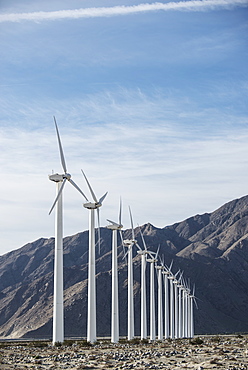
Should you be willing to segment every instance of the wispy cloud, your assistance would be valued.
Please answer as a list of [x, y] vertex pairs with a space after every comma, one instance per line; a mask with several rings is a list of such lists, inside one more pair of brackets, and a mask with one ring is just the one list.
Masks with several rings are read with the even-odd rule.
[[[10, 125], [0, 128], [0, 145], [2, 149], [0, 164], [2, 175], [0, 201], [1, 212], [5, 215], [2, 224], [0, 243], [7, 251], [39, 237], [53, 235], [54, 217], [47, 215], [55, 196], [55, 186], [47, 179], [52, 170], [62, 172], [55, 131], [51, 114], [55, 112], [59, 126], [68, 169], [76, 183], [89, 195], [80, 168], [84, 169], [97, 195], [101, 196], [105, 191], [109, 192], [101, 212], [102, 225], [106, 224], [106, 218], [114, 218], [118, 211], [118, 199], [122, 196], [124, 206], [123, 219], [125, 228], [129, 227], [127, 205], [132, 205], [135, 221], [142, 224], [148, 221], [160, 227], [173, 223], [195, 214], [213, 210], [227, 201], [243, 195], [247, 181], [246, 165], [248, 132], [247, 127], [239, 122], [241, 118], [233, 113], [233, 117], [223, 117], [223, 110], [205, 110], [188, 100], [186, 101], [176, 96], [167, 97], [157, 90], [152, 97], [139, 90], [131, 91], [122, 89], [117, 95], [107, 91], [103, 94], [90, 95], [84, 100], [72, 100], [62, 104], [56, 113], [57, 101], [49, 101], [51, 111], [47, 111], [48, 102], [36, 103], [37, 110], [22, 110], [17, 120], [20, 126]], [[83, 198], [69, 183], [64, 191], [64, 213], [65, 236], [88, 228], [88, 214], [82, 206]], [[26, 124], [29, 120], [34, 123], [33, 131]], [[50, 116], [48, 126], [45, 117]]]
[[93, 18], [98, 17], [108, 17], [146, 12], [159, 11], [188, 11], [192, 12], [201, 11], [209, 11], [222, 8], [223, 9], [230, 9], [234, 7], [248, 7], [248, 0], [196, 0], [194, 1], [184, 1], [164, 3], [157, 3], [159, 2], [148, 4], [148, 3], [130, 6], [99, 7], [84, 8], [69, 10], [63, 10], [47, 12], [42, 11], [38, 12], [24, 13], [18, 13], [4, 14], [0, 15], [0, 22], [9, 22], [32, 21], [38, 22], [46, 20], [53, 21], [63, 19]]

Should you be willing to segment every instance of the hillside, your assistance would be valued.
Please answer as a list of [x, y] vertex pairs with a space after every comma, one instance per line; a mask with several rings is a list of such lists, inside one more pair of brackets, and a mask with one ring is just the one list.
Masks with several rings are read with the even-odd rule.
[[[165, 263], [169, 264], [173, 260], [173, 271], [175, 272], [180, 268], [191, 282], [195, 283], [199, 309], [195, 311], [195, 332], [201, 334], [248, 332], [247, 310], [248, 301], [248, 195], [224, 205], [212, 213], [207, 213], [188, 218], [184, 221], [159, 229], [148, 223], [141, 227], [149, 248], [155, 251], [160, 243], [160, 254], [164, 255]], [[53, 271], [54, 238], [46, 239], [42, 238], [19, 249], [0, 256], [0, 337], [52, 337]], [[64, 238], [64, 277], [65, 299], [65, 336], [86, 336], [88, 231]], [[110, 336], [111, 269], [111, 231], [101, 227], [101, 254], [96, 253], [97, 261], [96, 267], [97, 275], [97, 336]], [[118, 246], [119, 265], [120, 323], [120, 335], [127, 335], [127, 266], [123, 258], [122, 246]], [[135, 334], [139, 336], [140, 328], [139, 318], [140, 306], [140, 258], [134, 251]], [[131, 230], [124, 230], [124, 238], [131, 236]], [[135, 235], [142, 246], [138, 230], [135, 229]]]

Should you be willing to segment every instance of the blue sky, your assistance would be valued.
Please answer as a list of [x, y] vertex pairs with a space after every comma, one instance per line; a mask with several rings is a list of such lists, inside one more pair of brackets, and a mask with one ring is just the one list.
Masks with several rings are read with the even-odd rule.
[[[150, 222], [155, 226], [162, 227], [182, 220], [198, 213], [211, 212], [223, 204], [246, 194], [248, 186], [248, 114], [247, 103], [248, 81], [248, 0], [212, 0], [176, 2], [103, 1], [20, 1], [2, 0], [0, 19], [1, 48], [0, 69], [0, 107], [1, 189], [0, 255], [41, 237], [54, 236], [54, 215], [47, 216], [55, 196], [55, 185], [47, 179], [52, 170], [62, 173], [53, 119], [55, 114], [59, 127], [68, 169], [76, 183], [89, 195], [80, 169], [84, 170], [99, 198], [105, 191], [109, 192], [101, 211], [101, 226], [107, 225], [106, 218], [117, 219], [119, 196], [123, 199], [123, 228], [129, 228], [127, 206], [131, 205], [135, 224]], [[64, 190], [64, 236], [88, 229], [88, 213], [82, 206], [83, 198], [69, 183]]]

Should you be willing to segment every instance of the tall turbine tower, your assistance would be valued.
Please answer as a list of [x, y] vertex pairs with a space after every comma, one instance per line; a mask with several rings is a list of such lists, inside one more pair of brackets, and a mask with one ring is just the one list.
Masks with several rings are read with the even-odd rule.
[[178, 337], [181, 338], [183, 337], [183, 330], [182, 328], [183, 318], [182, 299], [182, 294], [184, 287], [182, 284], [182, 277], [183, 273], [181, 273], [181, 275], [178, 281]]
[[62, 195], [63, 188], [67, 180], [85, 197], [84, 193], [80, 189], [71, 178], [71, 175], [67, 171], [66, 164], [63, 151], [59, 133], [55, 117], [54, 116], [54, 121], [56, 130], [59, 147], [60, 156], [62, 167], [64, 171], [64, 174], [53, 174], [49, 176], [49, 180], [56, 182], [56, 197], [54, 202], [50, 210], [49, 214], [51, 214], [56, 204], [55, 227], [55, 244], [54, 267], [54, 292], [53, 315], [53, 344], [57, 342], [64, 342], [64, 320], [63, 297], [63, 218]]
[[174, 276], [171, 272], [170, 274], [168, 277], [168, 278], [170, 282], [170, 338], [173, 339], [174, 339], [175, 335], [175, 314], [174, 310], [175, 304], [174, 284], [173, 285], [174, 277]]
[[[93, 344], [96, 340], [96, 293], [95, 270], [95, 210], [97, 210], [98, 222], [98, 231], [99, 229], [99, 209], [102, 205], [102, 203], [106, 196], [107, 192], [98, 200], [84, 172], [82, 171], [84, 177], [88, 186], [93, 199], [91, 203], [85, 196], [87, 202], [82, 205], [90, 211], [89, 218], [89, 250], [88, 273], [88, 308], [87, 331], [87, 341]], [[98, 241], [100, 249], [100, 238]]]
[[157, 265], [156, 263], [155, 267], [157, 271], [158, 287], [158, 340], [162, 341], [163, 339], [163, 312], [162, 293], [162, 274], [163, 266], [161, 265]]
[[165, 339], [169, 338], [170, 334], [170, 330], [169, 319], [170, 319], [169, 312], [169, 294], [168, 279], [168, 275], [170, 275], [170, 273], [168, 269], [162, 263], [163, 267], [162, 273], [164, 277], [164, 335]]
[[195, 303], [197, 310], [198, 308], [198, 306], [196, 302], [195, 291], [195, 284], [193, 287], [193, 291], [191, 294], [189, 291], [189, 337], [192, 338], [194, 337], [194, 321], [193, 304]]
[[151, 254], [149, 259], [146, 261], [150, 263], [150, 341], [154, 341], [156, 338], [155, 318], [155, 293], [154, 274], [154, 266], [157, 261], [158, 252], [159, 250], [159, 246], [158, 249], [155, 257], [154, 258]]
[[143, 250], [138, 246], [139, 250], [137, 252], [141, 257], [141, 340], [147, 338], [147, 320], [146, 299], [146, 264], [147, 254], [155, 254], [155, 252], [148, 251], [147, 248], [143, 235], [140, 228], [140, 232], [144, 248]]
[[137, 245], [137, 241], [135, 238], [134, 232], [132, 215], [130, 207], [129, 208], [130, 217], [132, 232], [132, 239], [125, 239], [123, 242], [125, 247], [129, 248], [128, 249], [126, 254], [128, 255], [128, 340], [132, 340], [134, 337], [134, 308], [133, 289], [133, 260], [132, 262], [133, 255], [133, 251], [132, 249], [133, 245]]
[[177, 273], [173, 281], [174, 287], [174, 296], [175, 300], [174, 302], [175, 312], [174, 310], [175, 316], [175, 327], [174, 325], [175, 333], [175, 338], [179, 338], [179, 325], [178, 327], [179, 321], [179, 307], [178, 296], [179, 298], [178, 289], [178, 285], [179, 283], [176, 278]]
[[121, 223], [121, 200], [120, 202], [119, 219], [119, 223], [115, 223], [115, 222], [108, 219], [109, 223], [111, 224], [106, 227], [112, 231], [112, 298], [111, 321], [111, 342], [116, 344], [119, 340], [119, 317], [118, 294], [118, 272], [117, 249], [117, 231], [119, 230], [122, 240], [121, 230], [123, 226]]

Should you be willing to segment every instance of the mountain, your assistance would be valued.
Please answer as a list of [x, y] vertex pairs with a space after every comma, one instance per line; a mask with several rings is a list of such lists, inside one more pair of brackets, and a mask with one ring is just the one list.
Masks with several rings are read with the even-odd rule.
[[[248, 304], [248, 195], [228, 203], [213, 212], [188, 218], [184, 221], [162, 228], [158, 228], [149, 223], [141, 226], [148, 248], [155, 251], [160, 244], [160, 255], [164, 255], [165, 263], [169, 265], [173, 259], [173, 273], [180, 269], [184, 272], [184, 276], [190, 279], [191, 284], [195, 283], [198, 309], [195, 308], [195, 333], [206, 334], [248, 332], [247, 308]], [[39, 338], [52, 337], [53, 275], [54, 238], [46, 239], [42, 238], [0, 257], [0, 337], [14, 338], [25, 337]], [[64, 273], [65, 335], [75, 337], [86, 336], [87, 306], [87, 271], [88, 249], [88, 230], [72, 236], [64, 237]], [[110, 336], [111, 298], [111, 231], [101, 227], [101, 254], [96, 253], [97, 305], [97, 336]], [[119, 240], [118, 254], [119, 264], [119, 279], [120, 335], [127, 335], [127, 266], [123, 257], [123, 250]], [[140, 258], [135, 251], [134, 259], [135, 334], [140, 335]], [[124, 230], [124, 238], [131, 238], [131, 230]], [[138, 227], [135, 231], [136, 238], [142, 246]]]

